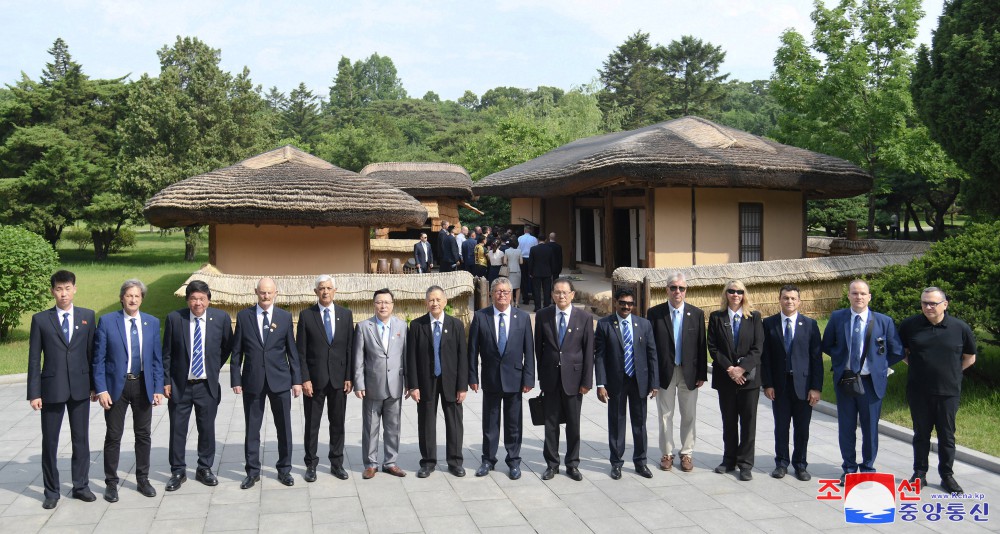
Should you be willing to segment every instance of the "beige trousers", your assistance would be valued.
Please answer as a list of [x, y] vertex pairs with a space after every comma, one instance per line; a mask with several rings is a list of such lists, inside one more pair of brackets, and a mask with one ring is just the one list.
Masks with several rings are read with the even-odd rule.
[[696, 437], [696, 409], [698, 393], [698, 389], [689, 390], [684, 380], [681, 366], [675, 366], [673, 375], [667, 388], [660, 388], [656, 398], [659, 417], [659, 445], [662, 455], [673, 455], [675, 444], [673, 437], [673, 423], [676, 405], [679, 405], [681, 423], [680, 428], [681, 448], [680, 455], [692, 455]]

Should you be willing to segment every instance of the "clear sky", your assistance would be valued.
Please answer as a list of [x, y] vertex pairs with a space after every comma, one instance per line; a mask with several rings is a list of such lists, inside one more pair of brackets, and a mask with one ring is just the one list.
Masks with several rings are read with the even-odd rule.
[[[46, 52], [58, 36], [66, 41], [73, 57], [91, 77], [106, 78], [158, 73], [157, 49], [174, 43], [177, 36], [195, 36], [222, 52], [222, 68], [235, 73], [249, 66], [253, 81], [266, 89], [275, 86], [286, 93], [302, 82], [320, 96], [326, 97], [341, 56], [362, 60], [374, 52], [391, 57], [409, 94], [418, 98], [431, 89], [445, 99], [457, 99], [468, 89], [480, 96], [485, 90], [502, 85], [529, 88], [545, 85], [567, 89], [591, 82], [607, 56], [637, 29], [650, 34], [653, 43], [666, 44], [687, 34], [723, 47], [728, 56], [722, 70], [735, 79], [747, 80], [769, 78], [780, 33], [789, 27], [809, 36], [812, 0], [352, 0], [240, 1], [218, 0], [17, 0], [0, 0], [0, 83], [15, 84], [23, 71], [36, 80], [50, 57]], [[919, 42], [929, 43], [944, 0], [924, 0]]]

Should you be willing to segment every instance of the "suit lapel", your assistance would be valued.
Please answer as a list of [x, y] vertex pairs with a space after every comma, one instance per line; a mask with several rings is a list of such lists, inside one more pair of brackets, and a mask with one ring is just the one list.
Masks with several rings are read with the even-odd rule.
[[497, 327], [495, 323], [493, 311], [494, 311], [491, 306], [486, 314], [489, 319], [487, 322], [488, 327], [491, 334], [490, 339], [494, 346], [497, 347], [499, 353], [499, 348], [497, 344], [498, 337], [497, 336]]
[[[190, 335], [190, 325], [191, 315], [189, 309], [185, 309], [180, 314], [182, 321], [181, 328], [185, 335], [181, 336], [183, 341], [184, 353], [190, 367], [190, 359], [192, 351]], [[203, 344], [206, 348], [209, 346], [207, 342], [207, 336], [209, 312], [207, 307], [204, 315], [205, 323], [202, 333]], [[205, 356], [203, 352], [203, 358]]]
[[119, 311], [112, 316], [124, 347], [126, 347], [126, 352], [129, 345], [129, 332], [127, 332], [124, 325], [125, 317], [123, 311]]
[[[64, 345], [68, 345], [65, 336], [62, 331], [61, 323], [59, 317], [59, 313], [56, 308], [49, 309], [49, 316], [54, 330]], [[74, 322], [78, 321], [78, 314], [74, 314]], [[72, 335], [69, 344], [73, 341], [76, 336]]]

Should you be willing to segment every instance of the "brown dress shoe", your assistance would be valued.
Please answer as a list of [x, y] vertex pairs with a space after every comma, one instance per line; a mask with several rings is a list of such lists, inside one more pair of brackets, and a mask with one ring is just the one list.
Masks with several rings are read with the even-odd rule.
[[681, 469], [685, 472], [689, 472], [693, 470], [693, 456], [685, 454], [681, 456]]
[[378, 470], [374, 467], [370, 467], [365, 469], [362, 475], [363, 479], [369, 479], [373, 478], [376, 474]]
[[406, 473], [402, 469], [395, 465], [388, 467], [383, 467], [382, 470], [385, 473], [398, 477], [405, 477]]
[[659, 465], [659, 469], [665, 471], [670, 471], [672, 467], [673, 461], [673, 455], [663, 455], [660, 461]]

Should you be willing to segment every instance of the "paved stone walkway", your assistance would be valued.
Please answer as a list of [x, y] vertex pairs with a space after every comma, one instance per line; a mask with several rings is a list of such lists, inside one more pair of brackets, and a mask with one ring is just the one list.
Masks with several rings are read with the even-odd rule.
[[[302, 480], [302, 401], [293, 402], [295, 449], [294, 487], [285, 487], [275, 479], [276, 443], [270, 417], [264, 424], [264, 478], [253, 490], [239, 489], [243, 471], [243, 413], [237, 395], [226, 392], [217, 423], [219, 446], [215, 467], [221, 484], [213, 489], [193, 481], [194, 437], [188, 442], [189, 481], [178, 491], [168, 494], [162, 490], [169, 475], [167, 448], [169, 429], [166, 406], [154, 409], [151, 481], [159, 494], [151, 499], [136, 493], [130, 420], [126, 428], [120, 468], [127, 473], [118, 504], [103, 502], [102, 447], [105, 423], [97, 404], [91, 408], [91, 487], [99, 498], [91, 504], [69, 498], [70, 430], [63, 428], [59, 459], [63, 496], [55, 510], [42, 510], [39, 416], [24, 399], [24, 383], [0, 384], [0, 533], [115, 532], [446, 532], [450, 534], [486, 532], [611, 532], [615, 534], [634, 532], [826, 532], [873, 529], [845, 523], [842, 501], [817, 501], [818, 479], [840, 476], [835, 419], [815, 412], [809, 454], [812, 482], [801, 482], [790, 476], [778, 481], [767, 476], [773, 467], [773, 426], [769, 402], [762, 397], [758, 418], [757, 463], [752, 482], [739, 482], [734, 476], [714, 474], [711, 470], [721, 459], [721, 423], [715, 391], [704, 386], [699, 397], [698, 440], [693, 473], [663, 472], [654, 468], [659, 457], [655, 403], [650, 403], [647, 420], [652, 480], [636, 475], [627, 461], [621, 481], [609, 479], [606, 408], [590, 393], [583, 403], [582, 482], [574, 482], [563, 474], [543, 483], [542, 428], [526, 425], [522, 451], [524, 476], [518, 481], [508, 480], [502, 456], [497, 471], [482, 479], [471, 476], [480, 462], [481, 394], [470, 393], [465, 409], [465, 478], [452, 478], [443, 465], [428, 479], [415, 478], [418, 460], [415, 405], [405, 400], [400, 465], [409, 475], [401, 479], [381, 473], [371, 480], [361, 480], [360, 400], [352, 397], [348, 403], [347, 467], [352, 478], [344, 482], [333, 478], [322, 463], [318, 481], [309, 485]], [[915, 522], [876, 527], [881, 531], [987, 532], [1000, 530], [1000, 517], [991, 517], [989, 522], [928, 520], [921, 516]], [[957, 464], [955, 476], [967, 491], [983, 492], [991, 505], [1000, 506], [1000, 476], [965, 464]], [[877, 465], [883, 471], [909, 477], [912, 459], [910, 444], [882, 436]], [[931, 489], [924, 492], [923, 503], [932, 503], [928, 493], [941, 492], [936, 473], [931, 473]], [[439, 418], [439, 455], [443, 457], [443, 421]], [[320, 456], [325, 460], [326, 451], [321, 440]], [[626, 455], [631, 456], [631, 434]]]

